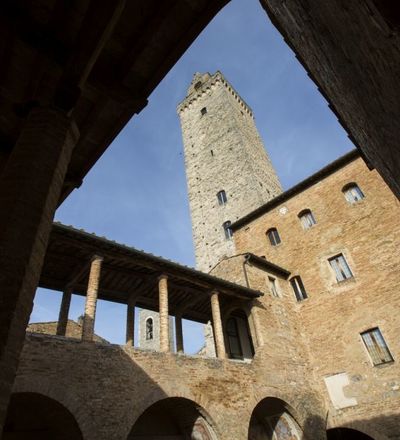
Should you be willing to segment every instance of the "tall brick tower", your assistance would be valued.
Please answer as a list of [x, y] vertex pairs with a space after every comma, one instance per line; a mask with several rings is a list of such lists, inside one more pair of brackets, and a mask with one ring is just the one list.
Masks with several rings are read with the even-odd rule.
[[213, 75], [196, 73], [188, 90], [187, 96], [177, 109], [180, 117], [183, 136], [187, 180], [197, 267], [201, 270], [207, 272], [220, 260], [235, 253], [234, 245], [228, 223], [233, 222], [279, 194], [283, 190], [256, 128], [252, 111], [219, 71]]

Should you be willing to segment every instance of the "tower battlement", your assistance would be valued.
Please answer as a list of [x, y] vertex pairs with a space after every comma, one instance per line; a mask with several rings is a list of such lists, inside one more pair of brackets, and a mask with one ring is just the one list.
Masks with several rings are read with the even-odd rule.
[[226, 79], [219, 70], [215, 74], [211, 75], [208, 73], [202, 74], [197, 72], [194, 76], [192, 81], [188, 89], [187, 97], [178, 105], [177, 109], [178, 113], [182, 112], [189, 108], [192, 103], [203, 96], [214, 85], [219, 82], [221, 82], [239, 103], [244, 110], [253, 118], [253, 112], [249, 105], [245, 102], [230, 83]]

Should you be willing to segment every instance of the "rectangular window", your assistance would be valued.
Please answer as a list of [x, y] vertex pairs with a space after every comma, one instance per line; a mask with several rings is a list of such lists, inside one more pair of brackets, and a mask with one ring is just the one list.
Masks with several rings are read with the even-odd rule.
[[301, 301], [307, 298], [308, 297], [301, 279], [299, 276], [294, 276], [290, 281], [292, 287], [296, 297], [297, 301]]
[[223, 227], [225, 234], [225, 238], [227, 239], [231, 239], [233, 236], [233, 232], [231, 226], [231, 221], [227, 221], [223, 223]]
[[276, 279], [272, 277], [268, 277], [269, 281], [271, 294], [275, 297], [279, 297], [278, 289]]
[[362, 339], [374, 365], [378, 365], [394, 361], [393, 358], [379, 329], [380, 328], [375, 328], [361, 333]]
[[338, 255], [329, 259], [329, 263], [335, 274], [337, 282], [340, 282], [353, 277], [353, 275], [342, 253]]

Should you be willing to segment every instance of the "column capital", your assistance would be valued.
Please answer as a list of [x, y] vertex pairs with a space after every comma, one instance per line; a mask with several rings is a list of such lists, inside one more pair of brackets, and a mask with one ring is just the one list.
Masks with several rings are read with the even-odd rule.
[[167, 280], [168, 280], [168, 275], [164, 273], [160, 275], [159, 275], [157, 279], [160, 281], [164, 279]]
[[104, 257], [98, 254], [94, 254], [91, 259], [91, 262], [96, 261], [103, 261], [104, 259]]
[[209, 296], [211, 297], [215, 295], [219, 296], [220, 294], [220, 292], [218, 290], [214, 289], [210, 291], [209, 292]]

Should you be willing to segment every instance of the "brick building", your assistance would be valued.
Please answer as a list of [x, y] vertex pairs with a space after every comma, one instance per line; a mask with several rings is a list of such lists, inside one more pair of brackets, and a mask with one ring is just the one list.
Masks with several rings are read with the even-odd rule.
[[[36, 420], [40, 424], [33, 429], [43, 438], [48, 432], [51, 438], [80, 438], [61, 428], [53, 437], [48, 426], [64, 427], [62, 420], [76, 433], [78, 428], [88, 438], [120, 438], [124, 423], [106, 422], [106, 416], [96, 425], [100, 412], [91, 412], [99, 401], [93, 385], [84, 396], [89, 364], [98, 373], [100, 364], [81, 363], [78, 350], [93, 350], [93, 359], [103, 351], [103, 344], [88, 345], [93, 338], [93, 323], [97, 293], [128, 305], [127, 340], [132, 338], [134, 295], [122, 295], [119, 289], [97, 288], [102, 261], [78, 260], [89, 253], [81, 249], [74, 262], [84, 261], [83, 269], [91, 268], [91, 289], [83, 290], [81, 282], [89, 274], [74, 265], [67, 276], [56, 262], [57, 252], [46, 251], [50, 238], [58, 229], [51, 224], [56, 209], [74, 189], [80, 186], [84, 177], [129, 119], [146, 105], [149, 95], [200, 32], [228, 1], [224, 0], [82, 2], [49, 1], [25, 2], [17, 0], [1, 2], [2, 72], [0, 80], [0, 204], [2, 208], [0, 219], [0, 431], [3, 427], [12, 390], [28, 390], [24, 396], [13, 396], [9, 415], [18, 401], [25, 409], [18, 414], [30, 415], [28, 409], [43, 409], [39, 414], [52, 414], [49, 419], [26, 417], [23, 433]], [[377, 169], [396, 195], [400, 195], [399, 114], [399, 13], [397, 4], [386, 0], [322, 1], [314, 0], [259, 0], [263, 7], [307, 71], [369, 164]], [[70, 296], [75, 286], [79, 294], [89, 294], [83, 343], [76, 344], [69, 340], [24, 339], [36, 287], [45, 283], [40, 273], [52, 273], [56, 268], [61, 276], [53, 286], [64, 293], [57, 333], [65, 333]], [[297, 419], [305, 430], [310, 427], [308, 422], [327, 419], [317, 401], [309, 398], [310, 405], [297, 411]], [[163, 349], [168, 348], [167, 327], [168, 294], [165, 281], [160, 286], [160, 304], [163, 310]], [[236, 399], [230, 415], [245, 424], [252, 402]], [[193, 406], [181, 403], [181, 414], [186, 413], [186, 425], [198, 426], [198, 436], [206, 433], [204, 423], [197, 423]], [[35, 370], [27, 371], [27, 355], [39, 363], [38, 353], [53, 344], [59, 345], [60, 350], [53, 349]], [[175, 273], [178, 269], [144, 255], [138, 255], [140, 265], [149, 261], [160, 270], [167, 267]], [[211, 310], [192, 307], [190, 317], [205, 320]], [[82, 369], [74, 388], [71, 368], [77, 356]], [[199, 287], [199, 279], [205, 280], [196, 273], [184, 273], [185, 282]], [[213, 295], [214, 327], [220, 329], [217, 297]], [[147, 298], [142, 292], [138, 297], [143, 304], [155, 308], [154, 298]], [[104, 242], [99, 240], [91, 244], [90, 258], [95, 257], [95, 248], [103, 248]], [[103, 272], [110, 277], [108, 265], [116, 262], [108, 255]], [[258, 387], [258, 398], [265, 392], [271, 396], [278, 386], [268, 390]], [[200, 391], [194, 391], [191, 400], [205, 402]], [[52, 368], [47, 359], [59, 360], [60, 369]], [[397, 393], [396, 384], [385, 396], [384, 400]], [[207, 278], [207, 289], [221, 283]], [[244, 438], [244, 431], [234, 436], [228, 428], [229, 438]], [[284, 274], [286, 270], [269, 264], [276, 273]], [[109, 243], [107, 247], [120, 254], [121, 249]], [[177, 324], [178, 331], [182, 308], [177, 308]], [[19, 360], [23, 373], [15, 379]], [[318, 438], [322, 431], [313, 429], [312, 438]], [[60, 390], [56, 380], [69, 384]], [[45, 380], [38, 377], [40, 371], [47, 372]], [[124, 270], [119, 267], [118, 278], [123, 279]], [[34, 388], [41, 393], [42, 398], [31, 392]], [[171, 406], [161, 405], [162, 414]], [[267, 379], [273, 385], [275, 375]], [[20, 359], [25, 340], [24, 357]], [[221, 421], [215, 414], [216, 425]]]
[[[398, 298], [400, 257], [399, 203], [377, 172], [368, 168], [357, 151], [352, 151], [283, 193], [269, 161], [259, 166], [266, 185], [262, 204], [257, 184], [246, 193], [246, 203], [240, 204], [240, 191], [232, 187], [223, 205], [218, 204], [218, 188], [227, 188], [233, 171], [220, 163], [208, 168], [207, 180], [218, 179], [218, 186], [199, 185], [206, 194], [203, 215], [191, 215], [196, 239], [196, 225], [219, 209], [232, 216], [228, 235], [219, 215], [208, 231], [223, 250], [209, 275], [57, 223], [53, 227], [39, 285], [64, 292], [58, 323], [51, 326], [58, 336], [35, 333], [27, 333], [3, 435], [3, 439], [23, 439], [27, 432], [43, 432], [44, 438], [89, 439], [168, 439], [238, 440], [367, 439], [384, 440], [400, 438], [400, 395]], [[225, 131], [221, 124], [213, 125], [215, 103], [225, 108], [224, 122], [236, 124], [237, 118], [229, 114], [244, 106], [242, 98], [232, 93], [221, 73], [196, 77], [188, 96], [202, 77], [205, 87], [198, 86], [199, 99], [187, 123], [197, 128], [195, 118], [205, 118], [201, 110], [206, 107], [211, 139], [213, 130]], [[93, 333], [97, 298], [127, 304], [126, 345], [121, 346], [100, 342]], [[212, 339], [216, 349], [194, 357], [184, 354], [182, 319], [212, 324]], [[87, 296], [80, 341], [68, 335], [68, 310], [72, 293]], [[146, 322], [150, 316], [157, 345], [146, 351], [133, 346], [135, 306], [149, 311], [142, 314], [142, 336], [147, 334]], [[245, 127], [240, 119], [232, 130], [253, 132], [249, 142], [242, 141], [237, 148], [250, 150], [255, 128], [252, 121]], [[213, 143], [216, 152], [225, 159], [231, 146], [224, 135], [221, 142]], [[187, 168], [200, 164], [185, 143]], [[252, 180], [251, 167], [242, 168], [243, 180]], [[196, 147], [208, 153], [207, 135]], [[209, 265], [209, 251], [202, 247], [207, 256], [198, 263]], [[172, 316], [175, 336], [172, 348]]]

